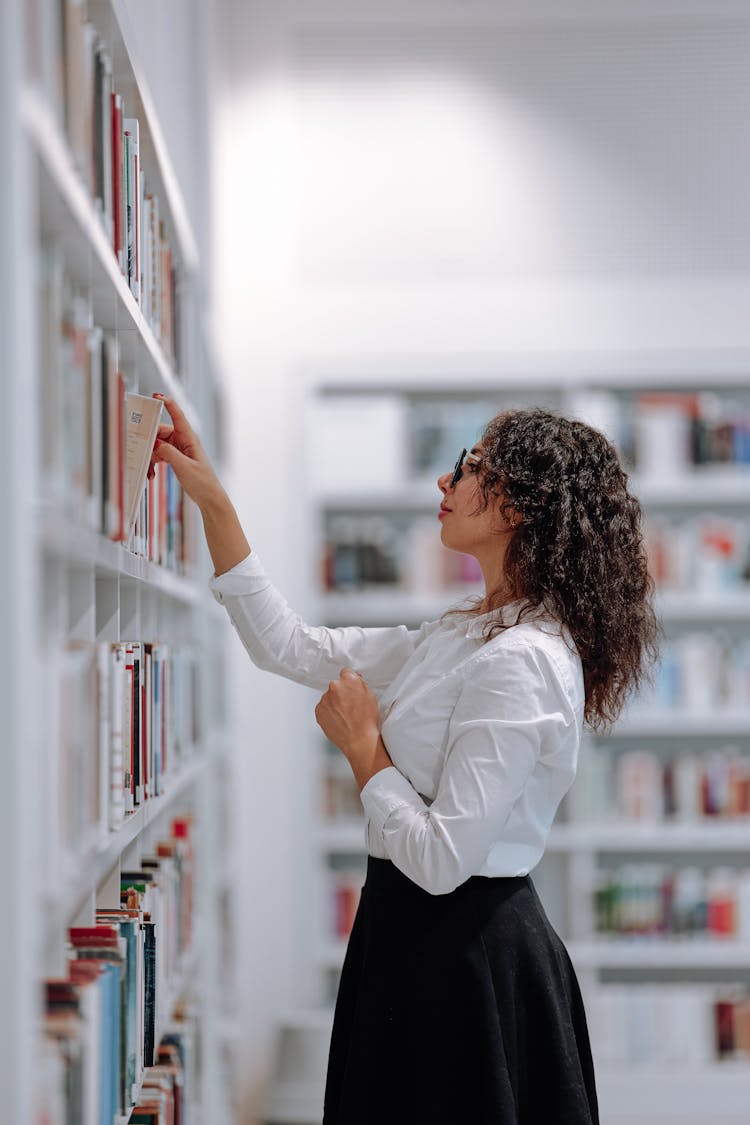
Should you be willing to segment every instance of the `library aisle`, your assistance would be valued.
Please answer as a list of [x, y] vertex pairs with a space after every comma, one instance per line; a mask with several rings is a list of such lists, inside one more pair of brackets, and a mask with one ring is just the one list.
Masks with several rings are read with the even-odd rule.
[[270, 577], [305, 619], [317, 625], [418, 626], [483, 588], [475, 559], [440, 547], [438, 479], [500, 409], [537, 405], [588, 421], [612, 438], [640, 503], [664, 642], [656, 674], [607, 735], [585, 733], [575, 782], [559, 807], [533, 882], [577, 969], [591, 1033], [603, 1125], [747, 1125], [750, 1096], [750, 144], [743, 116], [750, 97], [750, 13], [744, 0], [471, 0], [158, 0], [5, 0], [0, 6], [0, 95], [7, 162], [0, 180], [0, 317], [4, 405], [0, 420], [0, 618], [4, 631], [0, 829], [6, 910], [0, 934], [0, 1125], [304, 1125], [320, 1125], [333, 1010], [368, 858], [362, 802], [348, 763], [314, 721], [318, 693], [255, 668], [208, 585], [213, 571], [198, 512], [166, 463], [147, 474], [163, 394], [174, 397], [198, 432]]

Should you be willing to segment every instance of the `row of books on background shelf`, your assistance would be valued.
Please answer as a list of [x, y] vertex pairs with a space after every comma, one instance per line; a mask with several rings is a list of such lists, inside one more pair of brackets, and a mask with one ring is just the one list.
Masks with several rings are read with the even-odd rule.
[[724, 866], [705, 870], [693, 864], [673, 868], [660, 863], [646, 862], [624, 864], [598, 872], [594, 896], [597, 934], [621, 937], [655, 937], [677, 939], [719, 939], [750, 942], [750, 869], [735, 869]]
[[631, 823], [654, 824], [680, 823], [698, 825], [717, 821], [750, 823], [750, 756], [730, 743], [698, 753], [688, 751], [661, 753], [645, 748], [614, 753], [591, 753], [583, 760], [575, 791], [575, 819], [586, 822], [618, 820]]
[[359, 788], [347, 763], [348, 776], [342, 772], [326, 769], [322, 775], [322, 815], [328, 820], [350, 820], [362, 817], [363, 812]]
[[179, 1113], [193, 1032], [167, 1006], [174, 1001], [172, 991], [191, 947], [193, 923], [193, 862], [190, 818], [179, 818], [172, 821], [170, 837], [158, 843], [153, 856], [143, 858], [138, 870], [120, 873], [120, 906], [97, 908], [94, 926], [74, 926], [67, 931], [66, 975], [42, 981], [42, 1058], [38, 1121], [71, 1121], [81, 1125], [109, 1125], [136, 1105], [137, 1111], [162, 1107], [158, 1116], [134, 1117], [130, 1120], [183, 1121]]
[[624, 467], [643, 478], [660, 480], [718, 466], [737, 470], [750, 465], [750, 403], [745, 395], [710, 392], [618, 392], [592, 388], [565, 397], [552, 389], [518, 392], [498, 390], [496, 394], [435, 396], [390, 393], [321, 395], [312, 405], [310, 420], [310, 455], [311, 487], [322, 492], [401, 490], [407, 477], [432, 481], [451, 470], [460, 451], [477, 441], [485, 424], [503, 408], [539, 405], [560, 409], [603, 430], [618, 447]]
[[120, 370], [117, 336], [93, 324], [90, 303], [69, 281], [61, 254], [50, 250], [43, 255], [41, 274], [41, 355], [40, 406], [43, 423], [43, 471], [47, 493], [70, 520], [128, 546], [135, 553], [183, 574], [193, 573], [195, 556], [195, 514], [170, 466], [157, 463], [153, 479], [146, 476], [162, 410], [160, 401], [128, 391], [126, 378]]
[[[661, 516], [651, 516], [646, 523], [646, 541], [650, 572], [659, 590], [694, 593], [723, 591], [730, 592], [750, 589], [750, 520], [703, 514], [688, 520], [676, 520]], [[750, 479], [748, 485], [748, 501], [750, 504]]]
[[398, 587], [413, 593], [425, 594], [449, 591], [458, 587], [475, 587], [482, 582], [481, 568], [473, 556], [445, 550], [441, 545], [439, 524], [437, 518], [440, 499], [436, 494], [434, 518], [376, 515], [349, 515], [331, 516], [327, 519], [321, 569], [322, 588], [327, 591], [344, 591], [375, 587]]
[[[435, 497], [435, 518], [402, 514], [330, 515], [326, 518], [321, 577], [323, 590], [342, 590], [392, 586], [420, 593], [439, 593], [463, 586], [475, 586], [482, 581], [482, 573], [474, 557], [443, 550], [437, 516], [439, 497]], [[645, 522], [645, 537], [651, 573], [659, 591], [707, 592], [738, 591], [750, 589], [750, 520], [716, 516], [706, 513], [685, 521], [654, 515]]]
[[73, 161], [98, 214], [121, 271], [167, 356], [179, 371], [181, 364], [178, 279], [175, 261], [165, 225], [164, 204], [153, 190], [149, 190], [149, 171], [142, 160], [139, 119], [126, 113], [131, 92], [117, 92], [112, 70], [112, 54], [98, 27], [87, 17], [87, 4], [81, 0], [34, 0], [29, 6], [28, 34], [31, 74], [44, 92], [59, 125], [65, 129]]
[[[646, 749], [591, 754], [582, 762], [575, 788], [575, 800], [571, 813], [571, 820], [589, 824], [608, 823], [664, 825], [675, 824], [698, 826], [717, 822], [750, 824], [750, 756], [730, 744], [700, 753], [659, 753]], [[344, 770], [334, 760], [326, 761], [321, 777], [323, 819], [342, 822], [362, 819], [362, 808], [359, 791], [346, 761]]]
[[619, 449], [623, 465], [648, 479], [687, 474], [696, 469], [718, 465], [736, 467], [750, 465], [750, 403], [746, 396], [708, 391], [671, 391], [617, 392], [594, 388], [570, 393], [564, 400], [550, 392], [510, 394], [506, 391], [491, 399], [484, 397], [471, 400], [414, 399], [408, 404], [410, 439], [415, 471], [426, 476], [448, 472], [461, 448], [477, 440], [486, 421], [507, 406], [541, 405], [563, 410], [565, 414], [582, 419], [604, 431]]
[[354, 863], [350, 866], [345, 866], [329, 869], [328, 874], [330, 934], [335, 939], [346, 939], [351, 931], [358, 906], [365, 877], [364, 869], [361, 864]]
[[596, 1063], [601, 1069], [643, 1065], [661, 1069], [709, 1066], [720, 1061], [750, 1061], [750, 994], [744, 984], [724, 985], [686, 983], [676, 984], [606, 984], [592, 991], [586, 1001], [587, 1019]]
[[750, 704], [750, 642], [745, 635], [719, 629], [699, 631], [686, 631], [662, 641], [660, 660], [654, 671], [653, 682], [645, 686], [630, 703], [629, 712], [634, 715], [659, 711], [685, 712], [701, 715], [719, 714], [726, 710], [737, 713], [746, 710]]
[[633, 396], [629, 427], [627, 421], [620, 437], [620, 447], [639, 473], [645, 478], [659, 479], [685, 475], [694, 470], [717, 466], [738, 468], [750, 466], [750, 404], [745, 397], [724, 396], [712, 391], [688, 392], [642, 392]]
[[103, 841], [110, 830], [117, 830], [125, 820], [149, 800], [162, 794], [200, 740], [198, 706], [198, 661], [193, 650], [158, 642], [92, 642], [69, 640], [49, 657], [51, 691], [57, 692], [57, 706], [49, 712], [53, 726], [49, 736], [58, 748], [56, 777], [53, 783], [59, 830], [47, 853], [71, 855]]

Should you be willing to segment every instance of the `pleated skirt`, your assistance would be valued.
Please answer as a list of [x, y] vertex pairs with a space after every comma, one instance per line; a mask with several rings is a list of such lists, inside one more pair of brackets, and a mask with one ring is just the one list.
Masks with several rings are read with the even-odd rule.
[[335, 1009], [326, 1083], [323, 1125], [565, 1125], [598, 1125], [598, 1114], [594, 1072], [584, 1007], [577, 978], [566, 948], [547, 917], [530, 876], [494, 878], [473, 876], [448, 895], [433, 895], [420, 888], [389, 861], [368, 856], [367, 873], [343, 965]]

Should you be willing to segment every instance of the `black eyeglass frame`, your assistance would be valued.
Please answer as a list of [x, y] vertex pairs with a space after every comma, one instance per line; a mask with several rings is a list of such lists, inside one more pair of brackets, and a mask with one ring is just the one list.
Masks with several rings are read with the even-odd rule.
[[[463, 464], [467, 456], [467, 449], [464, 447], [455, 464], [453, 473], [450, 482], [449, 487], [454, 488], [463, 475]], [[468, 454], [475, 462], [480, 462], [482, 458], [474, 454]]]
[[453, 473], [450, 482], [449, 487], [453, 489], [463, 475], [462, 467], [467, 454], [467, 449], [464, 447], [455, 464]]

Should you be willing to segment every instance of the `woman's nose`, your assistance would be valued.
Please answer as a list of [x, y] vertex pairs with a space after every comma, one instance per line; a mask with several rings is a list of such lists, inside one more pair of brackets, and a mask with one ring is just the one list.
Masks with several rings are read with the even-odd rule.
[[438, 477], [437, 483], [440, 490], [444, 493], [448, 491], [450, 487], [451, 473], [446, 473]]

